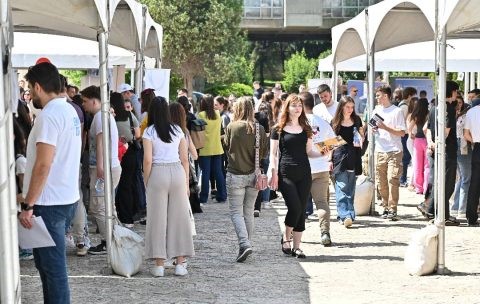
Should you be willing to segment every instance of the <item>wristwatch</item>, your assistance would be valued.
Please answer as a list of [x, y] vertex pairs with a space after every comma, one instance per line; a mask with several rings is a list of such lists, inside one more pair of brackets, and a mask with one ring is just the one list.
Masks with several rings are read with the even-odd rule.
[[25, 211], [29, 211], [34, 209], [34, 206], [33, 205], [29, 205], [25, 203], [21, 203], [21, 210]]

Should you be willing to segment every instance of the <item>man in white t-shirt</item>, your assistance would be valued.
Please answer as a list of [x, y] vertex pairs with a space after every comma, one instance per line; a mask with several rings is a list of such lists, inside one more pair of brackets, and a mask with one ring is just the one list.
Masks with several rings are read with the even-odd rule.
[[[321, 241], [324, 246], [331, 246], [330, 225], [330, 211], [328, 197], [330, 172], [331, 166], [330, 155], [326, 154], [325, 156], [314, 158], [309, 158], [311, 170], [312, 178], [311, 195], [316, 207], [318, 216], [321, 233]], [[315, 143], [323, 141], [336, 136], [329, 123], [313, 113], [312, 110], [314, 106], [314, 98], [312, 94], [308, 92], [303, 92], [298, 95], [303, 101], [305, 113], [313, 130], [313, 142]], [[314, 144], [314, 149], [318, 149], [317, 148]]]
[[[83, 102], [83, 106], [85, 111], [93, 115], [93, 119], [89, 132], [89, 151], [90, 155], [89, 159], [90, 163], [90, 201], [89, 212], [94, 218], [98, 227], [102, 240], [100, 244], [89, 249], [88, 253], [96, 255], [106, 254], [106, 219], [104, 195], [103, 191], [99, 193], [96, 191], [95, 186], [98, 179], [104, 179], [103, 150], [103, 133], [101, 115], [101, 109], [100, 88], [96, 86], [89, 86], [80, 92]], [[111, 172], [113, 188], [114, 190], [119, 183], [121, 172], [120, 162], [118, 156], [118, 131], [116, 123], [112, 115], [109, 114], [110, 122], [111, 163]], [[112, 203], [114, 207], [115, 196], [113, 196]]]
[[29, 84], [29, 88], [35, 108], [44, 108], [37, 117], [28, 139], [26, 168], [24, 177], [23, 192], [25, 199], [19, 219], [21, 225], [29, 230], [37, 223], [33, 223], [33, 216], [42, 218], [49, 233], [56, 245], [54, 246], [33, 249], [35, 265], [39, 272], [42, 283], [44, 303], [70, 303], [70, 295], [66, 265], [65, 240], [65, 228], [73, 217], [79, 198], [79, 174], [81, 147], [81, 126], [79, 118], [73, 107], [67, 103], [65, 98], [60, 97], [60, 78], [57, 68], [49, 62], [43, 62], [29, 68], [25, 77]]
[[313, 113], [326, 121], [330, 123], [335, 114], [338, 106], [338, 102], [332, 99], [332, 93], [330, 88], [327, 84], [323, 84], [318, 87], [317, 92], [320, 98], [321, 102], [317, 105], [313, 107]]
[[477, 121], [480, 121], [480, 107], [478, 104], [467, 111], [464, 129], [464, 135], [466, 140], [472, 143], [473, 148], [472, 155], [472, 172], [468, 194], [466, 215], [469, 226], [478, 226], [478, 207], [480, 195], [480, 191], [478, 186], [480, 183], [480, 126]]
[[383, 86], [376, 89], [375, 97], [379, 105], [375, 109], [372, 114], [372, 117], [380, 117], [376, 122], [376, 127], [372, 127], [376, 138], [375, 144], [376, 168], [376, 172], [377, 186], [380, 193], [384, 210], [382, 217], [393, 221], [398, 220], [397, 215], [397, 208], [399, 197], [399, 191], [400, 179], [403, 167], [402, 163], [403, 149], [401, 139], [405, 134], [406, 129], [404, 116], [401, 110], [396, 106], [392, 104], [392, 94], [390, 86]]

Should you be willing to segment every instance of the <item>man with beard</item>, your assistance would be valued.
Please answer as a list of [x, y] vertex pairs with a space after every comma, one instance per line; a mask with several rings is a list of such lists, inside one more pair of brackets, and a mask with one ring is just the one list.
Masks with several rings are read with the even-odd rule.
[[33, 249], [35, 264], [39, 272], [42, 283], [44, 303], [70, 303], [70, 295], [66, 263], [65, 240], [65, 226], [72, 220], [79, 198], [79, 188], [78, 184], [81, 148], [81, 131], [79, 118], [73, 107], [67, 103], [65, 98], [59, 96], [61, 91], [58, 71], [56, 67], [47, 61], [29, 68], [25, 78], [28, 82], [33, 101], [35, 107], [43, 109], [36, 119], [35, 123], [28, 140], [26, 169], [24, 179], [24, 193], [25, 201], [22, 205], [22, 211], [19, 216], [20, 225], [30, 230], [34, 224], [33, 216], [42, 218], [50, 235], [55, 243], [55, 246]]

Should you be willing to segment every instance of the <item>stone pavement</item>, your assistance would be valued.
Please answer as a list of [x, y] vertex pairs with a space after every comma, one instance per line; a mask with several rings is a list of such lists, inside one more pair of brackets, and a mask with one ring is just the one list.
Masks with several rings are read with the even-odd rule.
[[[401, 221], [393, 222], [370, 216], [358, 217], [352, 229], [347, 229], [335, 222], [335, 204], [331, 202], [332, 216], [331, 234], [334, 245], [328, 248], [321, 246], [318, 219], [307, 223], [303, 247], [308, 259], [300, 260], [285, 256], [280, 249], [281, 228], [286, 210], [283, 201], [275, 202], [273, 209], [264, 209], [255, 224], [254, 252], [244, 264], [234, 262], [238, 251], [236, 236], [228, 214], [227, 204], [209, 203], [202, 214], [195, 214], [197, 233], [195, 244], [196, 256], [189, 259], [189, 275], [185, 277], [175, 277], [172, 270], [167, 272], [164, 278], [152, 278], [148, 271], [149, 262], [145, 262], [140, 273], [129, 279], [117, 276], [103, 276], [101, 271], [106, 261], [106, 256], [75, 257], [73, 248], [68, 250], [69, 279], [73, 303], [297, 303], [480, 303], [480, 228], [463, 227], [446, 227], [446, 266], [452, 272], [446, 276], [433, 275], [422, 277], [413, 277], [408, 275], [403, 264], [404, 252], [412, 232], [424, 227], [426, 223], [415, 208], [421, 198], [402, 187], [399, 211]], [[42, 303], [40, 279], [32, 261], [21, 261], [22, 303]], [[144, 226], [136, 225], [134, 230], [144, 235]], [[93, 235], [95, 245], [99, 239]]]

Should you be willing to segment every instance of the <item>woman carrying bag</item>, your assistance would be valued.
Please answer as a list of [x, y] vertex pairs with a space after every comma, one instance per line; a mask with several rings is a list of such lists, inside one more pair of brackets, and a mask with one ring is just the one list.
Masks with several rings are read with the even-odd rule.
[[259, 167], [259, 161], [261, 157], [265, 157], [267, 153], [267, 138], [263, 127], [254, 121], [253, 101], [251, 97], [242, 97], [234, 104], [233, 113], [233, 120], [227, 127], [225, 132], [224, 143], [228, 159], [228, 163], [226, 179], [228, 203], [230, 211], [230, 215], [238, 238], [239, 246], [239, 253], [236, 260], [238, 262], [244, 262], [252, 252], [251, 238], [253, 234], [254, 222], [254, 217], [253, 210], [258, 191], [255, 187], [256, 171]]
[[332, 120], [332, 128], [337, 136], [338, 134], [348, 143], [334, 150], [332, 158], [333, 162], [333, 173], [335, 180], [335, 191], [337, 207], [337, 218], [346, 228], [350, 228], [355, 219], [354, 200], [356, 181], [356, 176], [362, 174], [361, 154], [361, 150], [363, 139], [360, 134], [363, 134], [363, 128], [361, 120], [356, 114], [354, 109], [355, 105], [354, 100], [348, 96], [344, 96], [340, 101], [335, 115]]

